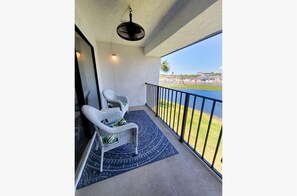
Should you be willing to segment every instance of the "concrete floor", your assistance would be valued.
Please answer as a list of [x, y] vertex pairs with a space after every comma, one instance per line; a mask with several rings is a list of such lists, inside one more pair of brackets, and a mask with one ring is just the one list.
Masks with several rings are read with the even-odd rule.
[[145, 110], [164, 134], [169, 140], [179, 153], [179, 154], [173, 156], [147, 165], [107, 179], [83, 188], [76, 191], [75, 196], [82, 196], [108, 195], [117, 196], [132, 196], [136, 195], [147, 196], [164, 196], [168, 195], [173, 196], [179, 196], [181, 195], [186, 196], [190, 195], [201, 196], [218, 196], [222, 195], [222, 182], [216, 178], [191, 151], [177, 139], [173, 132], [166, 127], [161, 121], [162, 120], [156, 118], [152, 112], [145, 105], [140, 107], [136, 107], [130, 108], [130, 111], [135, 110]]

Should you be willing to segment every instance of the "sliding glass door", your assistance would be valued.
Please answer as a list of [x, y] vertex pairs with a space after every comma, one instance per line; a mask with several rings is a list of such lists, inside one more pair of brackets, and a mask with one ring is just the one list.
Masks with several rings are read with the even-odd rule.
[[99, 94], [99, 88], [95, 62], [94, 51], [93, 47], [79, 29], [75, 26], [75, 171], [76, 171], [82, 158], [89, 141], [92, 137], [94, 131], [93, 127], [83, 115], [80, 108], [84, 105], [89, 105], [101, 110], [101, 102]]

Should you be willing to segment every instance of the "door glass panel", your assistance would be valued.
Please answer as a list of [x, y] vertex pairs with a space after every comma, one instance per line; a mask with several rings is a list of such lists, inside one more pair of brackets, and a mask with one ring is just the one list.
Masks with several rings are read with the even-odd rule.
[[101, 110], [101, 103], [99, 97], [99, 87], [98, 83], [96, 67], [94, 55], [94, 51], [92, 46], [89, 42], [76, 27], [75, 36], [75, 49], [76, 53], [75, 62], [75, 171], [77, 171], [79, 164], [82, 159], [87, 146], [94, 132], [94, 128], [92, 124], [84, 117], [81, 111], [81, 107], [84, 105], [89, 105]]
[[97, 87], [96, 79], [95, 75], [94, 64], [92, 56], [92, 52], [91, 48], [88, 44], [88, 43], [83, 40], [80, 35], [76, 32], [75, 37], [75, 50], [79, 52], [80, 56], [77, 58], [78, 62], [80, 76], [84, 95], [85, 103], [86, 104], [94, 107], [98, 109], [100, 109], [99, 107], [99, 103]]
[[88, 143], [89, 139], [86, 137], [81, 115], [81, 108], [79, 107], [76, 93], [75, 91], [75, 170], [77, 169], [79, 162]]

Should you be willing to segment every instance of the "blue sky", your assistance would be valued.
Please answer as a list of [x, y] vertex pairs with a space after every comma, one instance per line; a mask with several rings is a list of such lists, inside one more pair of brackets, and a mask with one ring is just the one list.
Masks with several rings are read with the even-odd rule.
[[[221, 33], [217, 35], [205, 40], [195, 44], [173, 53], [169, 55], [163, 57], [162, 60], [167, 60], [170, 66], [170, 70], [167, 74], [175, 73], [173, 74], [195, 74], [198, 72], [222, 72], [221, 67], [222, 69], [222, 35]], [[160, 73], [165, 74], [161, 70]]]

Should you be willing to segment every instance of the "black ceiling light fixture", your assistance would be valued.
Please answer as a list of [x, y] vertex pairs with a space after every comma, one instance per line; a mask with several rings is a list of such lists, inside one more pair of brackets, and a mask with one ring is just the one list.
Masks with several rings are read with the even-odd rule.
[[129, 41], [136, 41], [140, 40], [145, 36], [145, 32], [143, 28], [139, 25], [135, 23], [132, 22], [132, 10], [130, 6], [129, 7], [129, 15], [130, 21], [128, 22], [121, 23], [117, 28], [117, 34], [122, 38]]

